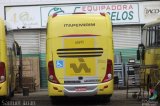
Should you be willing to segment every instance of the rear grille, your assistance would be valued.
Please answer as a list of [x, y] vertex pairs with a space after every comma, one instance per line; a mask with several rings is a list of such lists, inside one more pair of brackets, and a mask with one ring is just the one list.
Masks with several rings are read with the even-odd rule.
[[60, 57], [66, 58], [69, 57], [97, 57], [102, 55], [103, 53], [103, 48], [67, 48], [63, 49], [57, 49], [57, 55]]

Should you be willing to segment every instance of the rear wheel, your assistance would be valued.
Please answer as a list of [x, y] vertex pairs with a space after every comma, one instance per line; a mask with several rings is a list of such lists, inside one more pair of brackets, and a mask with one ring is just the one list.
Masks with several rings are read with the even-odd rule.
[[106, 103], [110, 102], [111, 95], [110, 97], [110, 95], [107, 95], [103, 96], [98, 96], [98, 97], [101, 102], [105, 102]]
[[14, 90], [10, 92], [10, 96], [13, 97], [14, 95]]
[[107, 96], [106, 98], [106, 102], [110, 102], [110, 97]]
[[50, 99], [52, 104], [56, 104], [58, 100], [58, 97], [54, 96], [50, 96]]
[[13, 92], [10, 86], [8, 89], [8, 95], [6, 97], [7, 101], [8, 100], [12, 99], [10, 98], [14, 96], [14, 89]]
[[111, 96], [107, 96], [105, 97], [107, 102], [111, 102], [110, 101]]

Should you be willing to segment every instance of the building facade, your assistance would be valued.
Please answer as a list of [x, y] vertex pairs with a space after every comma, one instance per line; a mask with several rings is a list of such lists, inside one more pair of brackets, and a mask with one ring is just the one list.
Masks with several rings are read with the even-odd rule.
[[39, 69], [40, 71], [40, 77], [41, 87], [43, 88], [47, 86], [45, 67], [45, 55], [46, 51], [45, 50], [46, 46], [45, 42], [46, 36], [46, 29], [47, 19], [48, 15], [52, 15], [53, 13], [62, 14], [74, 13], [78, 12], [91, 13], [108, 13], [110, 16], [113, 24], [113, 28], [114, 44], [115, 55], [119, 55], [121, 52], [123, 62], [127, 62], [131, 58], [136, 58], [136, 52], [138, 44], [141, 42], [141, 30], [142, 26], [146, 23], [154, 20], [160, 16], [160, 1], [151, 1], [129, 0], [75, 0], [47, 0], [26, 0], [28, 1], [22, 0], [2, 0], [0, 3], [0, 17], [6, 20], [7, 25], [13, 29], [14, 36], [17, 41], [22, 47], [23, 55], [31, 57], [38, 57], [40, 61]]

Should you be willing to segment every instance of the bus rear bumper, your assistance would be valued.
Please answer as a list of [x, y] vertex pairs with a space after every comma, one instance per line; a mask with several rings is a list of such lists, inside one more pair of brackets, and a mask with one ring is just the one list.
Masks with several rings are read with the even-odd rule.
[[88, 96], [103, 95], [112, 95], [113, 91], [113, 80], [111, 80], [109, 81], [104, 83], [96, 84], [84, 84], [70, 85], [66, 85], [56, 84], [49, 82], [48, 83], [48, 90], [49, 96]]
[[2, 82], [4, 83], [0, 83], [0, 96], [7, 96], [7, 90], [8, 92], [7, 86], [7, 82]]

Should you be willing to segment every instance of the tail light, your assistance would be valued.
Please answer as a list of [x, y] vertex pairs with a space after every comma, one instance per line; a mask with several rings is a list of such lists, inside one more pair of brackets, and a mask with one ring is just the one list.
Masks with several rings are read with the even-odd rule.
[[56, 17], [57, 15], [55, 12], [52, 16], [52, 18]]
[[5, 63], [4, 62], [0, 62], [0, 83], [4, 82], [6, 79], [6, 74]]
[[106, 16], [106, 14], [104, 13], [99, 13], [101, 14], [99, 15]]
[[103, 78], [102, 82], [106, 82], [111, 80], [113, 77], [113, 67], [112, 60], [108, 59], [107, 61], [107, 65], [106, 72], [104, 79]]
[[59, 82], [55, 74], [54, 65], [53, 66], [53, 61], [49, 61], [48, 64], [48, 72], [49, 70], [48, 80], [54, 83], [59, 84]]

